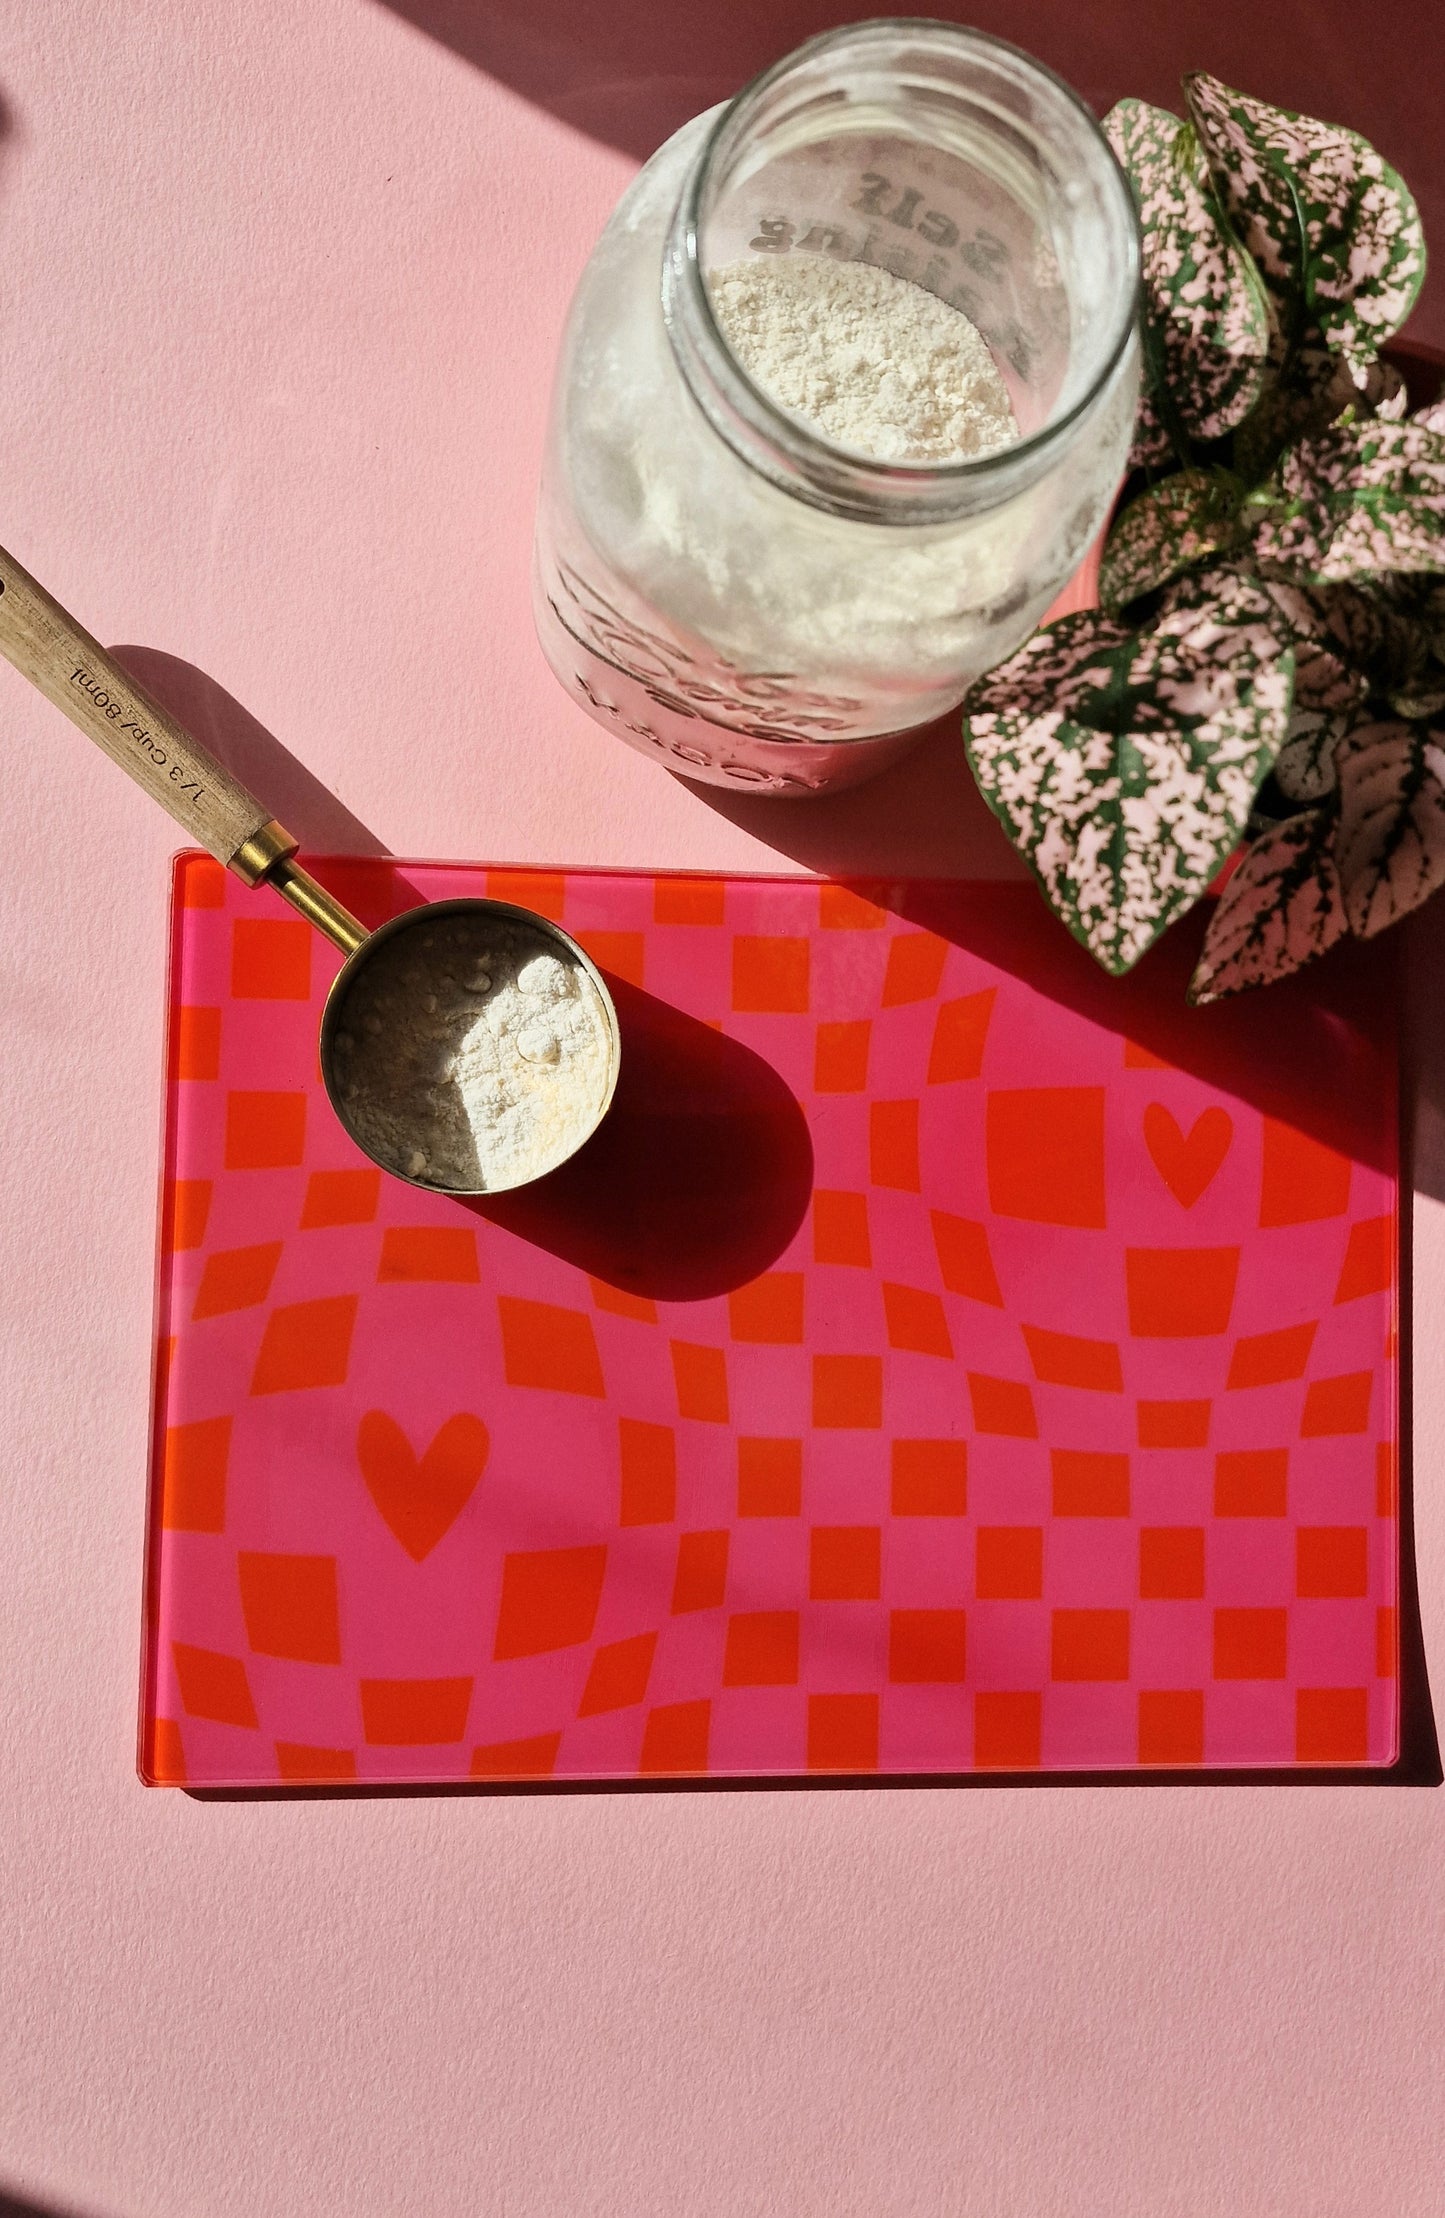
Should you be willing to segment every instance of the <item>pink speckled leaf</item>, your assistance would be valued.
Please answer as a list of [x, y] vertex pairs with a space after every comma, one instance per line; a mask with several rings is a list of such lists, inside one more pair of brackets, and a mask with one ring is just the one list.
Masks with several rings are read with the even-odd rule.
[[1235, 534], [1238, 509], [1237, 491], [1207, 472], [1183, 469], [1143, 491], [1113, 520], [1100, 572], [1100, 603], [1112, 612], [1169, 581], [1225, 547]]
[[1347, 926], [1338, 873], [1330, 845], [1333, 810], [1315, 808], [1289, 818], [1255, 840], [1229, 880], [1217, 904], [1189, 990], [1189, 1000], [1200, 1005], [1282, 978], [1297, 970], [1344, 936]]
[[1249, 579], [1223, 569], [1138, 633], [1098, 611], [1069, 617], [1048, 628], [975, 686], [965, 703], [965, 738], [979, 787], [1062, 919], [1107, 971], [1124, 973], [1204, 889], [1233, 849], [1248, 818], [1253, 799], [1285, 736], [1291, 697], [1293, 649], [1280, 643], [1276, 610], [1263, 588]]
[[1297, 647], [1293, 706], [1286, 741], [1272, 769], [1276, 784], [1287, 799], [1303, 805], [1318, 802], [1334, 791], [1336, 784], [1335, 750], [1357, 724], [1367, 689], [1365, 677], [1324, 646], [1311, 642]]
[[[1161, 382], [1186, 431], [1206, 441], [1221, 437], [1243, 419], [1259, 396], [1269, 345], [1269, 311], [1258, 271], [1229, 228], [1192, 125], [1146, 102], [1129, 98], [1116, 104], [1103, 126], [1130, 180], [1141, 219], [1145, 350], [1152, 386]], [[1140, 430], [1155, 447], [1164, 428], [1161, 410], [1153, 405]]]
[[1289, 332], [1302, 307], [1331, 350], [1343, 358], [1359, 382], [1383, 342], [1403, 324], [1419, 292], [1425, 269], [1424, 239], [1414, 201], [1399, 176], [1359, 134], [1251, 98], [1202, 73], [1185, 78], [1186, 100], [1229, 216], [1258, 265]]
[[1372, 937], [1418, 906], [1445, 881], [1445, 727], [1401, 721], [1388, 721], [1358, 730], [1339, 755], [1340, 819], [1335, 844], [1346, 912], [1351, 930], [1364, 939]]
[[1261, 566], [1306, 583], [1327, 583], [1383, 573], [1439, 570], [1445, 563], [1445, 436], [1416, 423], [1345, 423], [1288, 451], [1279, 477], [1280, 502], [1263, 516], [1255, 535], [1255, 555]]

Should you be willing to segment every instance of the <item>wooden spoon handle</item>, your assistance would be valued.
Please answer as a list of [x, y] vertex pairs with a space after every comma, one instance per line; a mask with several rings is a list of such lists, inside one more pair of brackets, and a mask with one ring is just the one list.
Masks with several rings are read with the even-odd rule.
[[249, 884], [264, 878], [278, 860], [295, 852], [297, 843], [258, 801], [120, 667], [114, 660], [6, 551], [0, 548], [0, 649], [19, 671], [174, 817], [195, 841]]

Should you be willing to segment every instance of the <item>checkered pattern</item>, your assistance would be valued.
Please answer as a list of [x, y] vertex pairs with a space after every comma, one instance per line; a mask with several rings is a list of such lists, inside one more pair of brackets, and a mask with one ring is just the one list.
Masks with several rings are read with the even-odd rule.
[[312, 934], [192, 856], [177, 865], [144, 1773], [197, 1784], [1389, 1762], [1397, 1744], [1394, 1076], [1390, 1043], [1302, 992], [1194, 1015], [1167, 963], [1121, 984], [1098, 976], [1025, 889], [512, 872], [353, 861], [320, 872], [371, 923], [421, 898], [488, 891], [561, 918], [617, 981], [627, 1078], [605, 1133], [548, 1187], [472, 1209], [384, 1180], [336, 1126], [316, 1076], [316, 1018], [335, 960]]

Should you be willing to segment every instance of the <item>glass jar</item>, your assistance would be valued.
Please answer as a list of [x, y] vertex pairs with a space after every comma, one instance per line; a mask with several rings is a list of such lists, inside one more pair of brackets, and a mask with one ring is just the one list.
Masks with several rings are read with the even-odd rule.
[[[534, 602], [543, 651], [562, 684], [606, 728], [685, 776], [736, 790], [802, 796], [856, 782], [882, 768], [1030, 634], [1097, 534], [1125, 464], [1137, 398], [1138, 231], [1130, 191], [1093, 116], [1059, 78], [1012, 46], [979, 32], [923, 20], [879, 20], [825, 32], [757, 78], [735, 100], [684, 125], [644, 167], [611, 218], [576, 289], [557, 370], [535, 541]], [[832, 443], [752, 382], [724, 340], [710, 302], [707, 273], [747, 257], [789, 254], [872, 262], [961, 308], [983, 335], [1008, 388], [1021, 437], [989, 455], [948, 465], [886, 463]]]

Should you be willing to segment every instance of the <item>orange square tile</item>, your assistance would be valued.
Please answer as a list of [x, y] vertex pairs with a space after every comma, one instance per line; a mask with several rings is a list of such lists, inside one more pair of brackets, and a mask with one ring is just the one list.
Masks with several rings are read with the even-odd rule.
[[229, 1414], [168, 1427], [165, 1431], [162, 1472], [162, 1527], [167, 1530], [220, 1533], [225, 1529], [226, 1484], [232, 1421]]
[[535, 911], [556, 922], [562, 922], [566, 901], [566, 878], [564, 873], [522, 868], [491, 868], [487, 875], [487, 897]]
[[1345, 1213], [1348, 1206], [1351, 1169], [1349, 1159], [1323, 1143], [1276, 1119], [1264, 1118], [1259, 1224], [1266, 1228], [1320, 1220]]
[[1301, 1762], [1344, 1764], [1364, 1763], [1368, 1756], [1368, 1697], [1366, 1688], [1302, 1688], [1296, 1690], [1296, 1757]]
[[358, 1774], [353, 1750], [278, 1741], [275, 1746], [278, 1777], [285, 1783], [301, 1785], [320, 1785], [353, 1781]]
[[802, 1481], [802, 1442], [794, 1438], [741, 1437], [738, 1441], [738, 1515], [742, 1517], [795, 1517], [801, 1513]]
[[1349, 1375], [1312, 1380], [1307, 1389], [1301, 1424], [1301, 1438], [1338, 1436], [1362, 1433], [1368, 1429], [1372, 1374], [1367, 1371]]
[[932, 1516], [961, 1517], [967, 1513], [967, 1446], [962, 1439], [894, 1439], [891, 1452], [891, 1508], [893, 1516]]
[[231, 926], [231, 993], [234, 998], [309, 1000], [311, 990], [311, 967], [312, 927], [303, 921], [280, 918], [236, 917]]
[[871, 1023], [867, 1020], [820, 1023], [816, 1031], [814, 1089], [819, 1093], [860, 1092], [867, 1086]]
[[378, 1283], [480, 1283], [476, 1234], [470, 1228], [453, 1226], [387, 1226], [383, 1232], [377, 1275]]
[[1311, 1322], [1240, 1339], [1234, 1346], [1226, 1385], [1228, 1389], [1245, 1389], [1291, 1381], [1303, 1377], [1318, 1325]]
[[252, 1395], [343, 1385], [348, 1374], [351, 1341], [358, 1305], [355, 1295], [345, 1295], [286, 1305], [273, 1310], [266, 1322], [250, 1386]]
[[1395, 1221], [1389, 1214], [1352, 1224], [1334, 1300], [1335, 1305], [1390, 1289], [1394, 1281], [1396, 1237]]
[[1038, 1691], [979, 1691], [974, 1697], [974, 1766], [979, 1769], [1019, 1770], [1037, 1768], [1041, 1760], [1042, 1701]]
[[315, 1229], [374, 1222], [379, 1204], [381, 1174], [378, 1169], [320, 1170], [312, 1173], [308, 1180], [299, 1221], [299, 1229]]
[[524, 1779], [551, 1776], [554, 1770], [561, 1740], [560, 1730], [518, 1739], [474, 1747], [470, 1763], [470, 1775], [473, 1779], [492, 1780]]
[[896, 1609], [890, 1612], [888, 1678], [893, 1684], [962, 1684], [966, 1676], [966, 1618], [963, 1609]]
[[1287, 1514], [1288, 1476], [1288, 1453], [1285, 1449], [1222, 1451], [1215, 1458], [1214, 1515], [1221, 1517], [1282, 1517]]
[[1376, 1515], [1385, 1518], [1395, 1517], [1398, 1513], [1398, 1455], [1393, 1443], [1381, 1441], [1376, 1448]]
[[1398, 1674], [1398, 1610], [1392, 1606], [1379, 1606], [1376, 1612], [1376, 1676], [1392, 1678]]
[[173, 1719], [157, 1718], [151, 1722], [141, 1768], [143, 1782], [150, 1785], [183, 1785], [187, 1778], [183, 1741], [179, 1724]]
[[943, 1003], [937, 1012], [926, 1079], [931, 1084], [973, 1080], [980, 1076], [985, 1045], [996, 996], [995, 987]]
[[832, 930], [870, 930], [883, 928], [888, 922], [888, 912], [856, 887], [833, 882], [825, 882], [819, 885], [819, 920], [821, 928]]
[[759, 1344], [800, 1344], [804, 1337], [804, 1278], [801, 1272], [770, 1272], [728, 1295], [730, 1330], [735, 1341]]
[[249, 1645], [254, 1653], [288, 1660], [319, 1664], [338, 1664], [342, 1661], [336, 1562], [330, 1555], [277, 1554], [240, 1551], [236, 1557], [241, 1603]]
[[917, 1193], [921, 1188], [919, 1156], [919, 1102], [912, 1100], [876, 1101], [870, 1105], [870, 1177], [876, 1186]]
[[883, 1007], [904, 1005], [926, 1000], [936, 995], [941, 984], [948, 951], [945, 941], [929, 933], [915, 931], [898, 934], [890, 942], [881, 998]]
[[888, 1343], [891, 1348], [952, 1360], [953, 1345], [942, 1300], [932, 1292], [884, 1282], [882, 1289]]
[[820, 1355], [813, 1356], [812, 1422], [817, 1429], [875, 1429], [882, 1425], [882, 1358], [871, 1355]]
[[282, 1252], [283, 1242], [275, 1241], [238, 1249], [215, 1251], [206, 1259], [191, 1312], [194, 1321], [262, 1305], [268, 1298]]
[[623, 1527], [671, 1522], [676, 1513], [676, 1439], [672, 1427], [623, 1417], [619, 1421], [620, 1496], [619, 1522]]
[[641, 932], [576, 929], [573, 935], [602, 972], [622, 979], [640, 988], [644, 987], [645, 934]]
[[1139, 1338], [1214, 1336], [1228, 1330], [1238, 1270], [1239, 1248], [1199, 1249], [1129, 1249], [1125, 1251], [1126, 1281], [1131, 1331]]
[[1031, 1389], [1023, 1382], [1003, 1380], [970, 1371], [968, 1380], [975, 1427], [981, 1433], [1020, 1438], [1038, 1438], [1038, 1426]]
[[881, 1529], [875, 1526], [814, 1527], [810, 1534], [809, 1596], [818, 1601], [878, 1599], [881, 1589]]
[[1054, 1449], [1051, 1453], [1053, 1515], [1060, 1517], [1126, 1517], [1130, 1507], [1130, 1469], [1127, 1455], [1109, 1452]]
[[812, 1201], [814, 1257], [816, 1263], [869, 1269], [872, 1261], [866, 1196], [861, 1193], [815, 1190]]
[[682, 1533], [679, 1538], [671, 1611], [675, 1615], [721, 1607], [725, 1599], [730, 1537], [726, 1529]]
[[640, 1704], [645, 1698], [657, 1640], [656, 1632], [646, 1632], [601, 1646], [594, 1655], [579, 1704], [578, 1717], [608, 1713]]
[[985, 1225], [933, 1209], [930, 1219], [942, 1281], [947, 1290], [998, 1308], [1004, 1304], [994, 1268]]
[[587, 1313], [562, 1306], [503, 1295], [497, 1301], [506, 1378], [509, 1385], [605, 1398], [606, 1389], [591, 1319]]
[[987, 1098], [986, 1139], [990, 1204], [997, 1214], [1037, 1222], [1092, 1228], [1105, 1226], [1104, 1091], [1103, 1087], [1052, 1087], [990, 1091]]
[[501, 1589], [493, 1650], [494, 1660], [504, 1661], [550, 1653], [591, 1639], [605, 1578], [607, 1551], [601, 1544], [566, 1548], [507, 1552], [503, 1560]]
[[878, 1761], [879, 1703], [876, 1693], [824, 1693], [809, 1695], [807, 1719], [807, 1764], [809, 1771], [864, 1772], [876, 1770]]
[[775, 937], [739, 934], [733, 941], [732, 1008], [739, 1013], [805, 1013], [809, 1006], [809, 941], [805, 938]]
[[1208, 1445], [1211, 1405], [1208, 1401], [1141, 1400], [1137, 1406], [1137, 1435], [1140, 1448], [1196, 1448]]
[[601, 1311], [644, 1323], [655, 1323], [659, 1320], [655, 1301], [612, 1286], [600, 1279], [590, 1278], [589, 1283], [596, 1306]]
[[276, 1091], [233, 1091], [227, 1095], [224, 1149], [224, 1162], [227, 1169], [266, 1169], [299, 1166], [304, 1157], [306, 1126], [306, 1094]]
[[473, 1683], [470, 1677], [431, 1679], [360, 1679], [359, 1686], [365, 1742], [373, 1746], [425, 1746], [458, 1743], [465, 1735]]
[[204, 1179], [179, 1179], [169, 1188], [169, 1245], [173, 1252], [193, 1251], [204, 1243], [214, 1182]]
[[1140, 1529], [1139, 1595], [1142, 1600], [1202, 1599], [1205, 1591], [1205, 1534], [1202, 1527], [1151, 1527]]
[[1041, 1599], [1043, 1571], [1043, 1533], [1041, 1527], [979, 1527], [976, 1534], [975, 1590], [979, 1600]]
[[1103, 1392], [1123, 1392], [1123, 1380], [1120, 1353], [1116, 1343], [1071, 1335], [1025, 1324], [1021, 1328], [1036, 1378], [1041, 1382]]
[[1202, 1764], [1204, 1749], [1204, 1699], [1202, 1690], [1147, 1690], [1140, 1691], [1138, 1715], [1138, 1759], [1142, 1765], [1195, 1766]]
[[172, 1656], [184, 1711], [190, 1716], [249, 1729], [256, 1729], [258, 1720], [244, 1664], [238, 1657], [173, 1641]]
[[654, 879], [653, 915], [658, 924], [708, 927], [722, 925], [725, 920], [725, 887], [723, 881], [715, 878], [667, 875]]
[[1283, 1679], [1286, 1675], [1287, 1635], [1287, 1611], [1282, 1608], [1215, 1608], [1213, 1673], [1216, 1679]]
[[799, 1676], [799, 1615], [791, 1611], [761, 1611], [736, 1614], [728, 1622], [722, 1677], [723, 1686], [741, 1687], [797, 1684]]
[[707, 1772], [710, 1722], [710, 1701], [703, 1699], [663, 1705], [650, 1711], [644, 1729], [639, 1764], [641, 1774], [695, 1774]]
[[1364, 1597], [1368, 1591], [1368, 1537], [1366, 1527], [1332, 1526], [1300, 1527], [1296, 1531], [1296, 1592], [1300, 1597], [1317, 1598]]
[[178, 859], [177, 877], [182, 907], [220, 909], [225, 904], [227, 873], [224, 866], [209, 856], [188, 855]]
[[1130, 1622], [1128, 1609], [1092, 1608], [1054, 1609], [1051, 1620], [1051, 1678], [1065, 1682], [1097, 1682], [1125, 1680], [1129, 1677]]
[[726, 1358], [723, 1349], [676, 1341], [670, 1343], [679, 1416], [686, 1419], [725, 1424], [730, 1420]]
[[176, 1081], [214, 1081], [220, 1076], [221, 1014], [219, 1007], [196, 1006], [176, 1007], [169, 1042], [169, 1077]]

